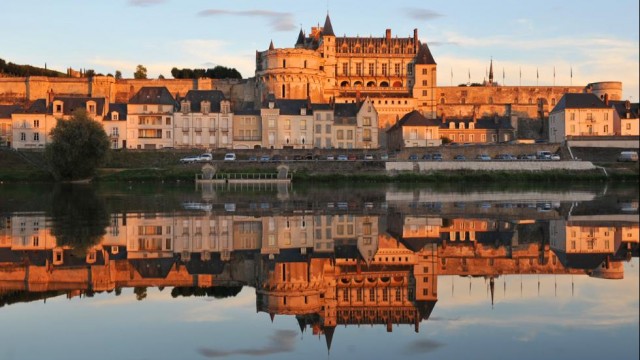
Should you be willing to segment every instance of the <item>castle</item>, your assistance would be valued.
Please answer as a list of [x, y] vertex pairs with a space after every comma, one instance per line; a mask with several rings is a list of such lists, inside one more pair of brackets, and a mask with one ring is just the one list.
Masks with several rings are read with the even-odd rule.
[[44, 77], [0, 78], [0, 104], [26, 103], [46, 98], [48, 93], [90, 97], [104, 97], [109, 103], [126, 103], [143, 87], [166, 87], [175, 99], [183, 96], [190, 90], [220, 90], [231, 103], [234, 111], [251, 108], [258, 110], [270, 93], [278, 99], [307, 99], [314, 103], [357, 103], [359, 99], [369, 98], [379, 114], [379, 128], [388, 128], [406, 113], [417, 110], [428, 118], [446, 117], [453, 118], [500, 116], [534, 119], [544, 119], [559, 99], [566, 93], [592, 92], [602, 99], [622, 100], [622, 82], [600, 82], [577, 86], [505, 86], [494, 81], [492, 70], [482, 86], [437, 86], [437, 64], [427, 44], [419, 39], [417, 29], [408, 37], [393, 36], [391, 29], [387, 29], [383, 37], [337, 37], [328, 14], [323, 27], [313, 27], [308, 35], [301, 29], [293, 48], [276, 48], [272, 42], [267, 50], [256, 52], [256, 64], [255, 77], [242, 80], [230, 79], [116, 79], [112, 77], [98, 76], [87, 78], [50, 78]]

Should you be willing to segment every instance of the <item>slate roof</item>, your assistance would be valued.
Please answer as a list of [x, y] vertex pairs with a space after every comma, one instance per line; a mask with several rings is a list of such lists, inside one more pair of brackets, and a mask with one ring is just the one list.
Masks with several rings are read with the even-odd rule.
[[441, 126], [441, 122], [435, 119], [428, 119], [422, 115], [418, 110], [414, 110], [404, 115], [401, 119], [400, 119], [387, 131], [391, 131], [392, 129], [396, 129], [403, 126]]
[[[81, 97], [54, 97], [54, 101], [63, 101], [63, 115], [72, 115], [73, 112], [78, 109], [86, 109], [87, 102], [92, 101], [96, 102], [96, 114], [102, 114], [104, 109], [105, 102], [105, 98]], [[51, 114], [53, 113], [53, 101], [49, 106], [48, 113]]]
[[119, 121], [126, 121], [127, 119], [127, 104], [125, 103], [112, 103], [110, 104], [109, 105], [109, 114], [104, 118], [107, 120], [111, 120], [111, 112], [115, 111], [118, 113], [118, 117]]
[[[481, 118], [476, 120], [474, 125], [475, 129], [491, 129], [495, 130], [502, 129], [513, 129], [510, 119], [506, 117], [497, 117], [497, 123], [495, 118]], [[440, 120], [440, 128], [444, 130], [449, 129], [449, 123], [454, 122], [457, 124], [461, 122], [465, 122], [465, 129], [469, 129], [469, 123], [474, 123], [473, 119], [455, 119], [447, 118], [443, 124]], [[456, 130], [459, 128], [456, 126]]]
[[[301, 108], [307, 108], [308, 104], [308, 99], [276, 99], [275, 102], [275, 107], [280, 109], [280, 115], [301, 115]], [[307, 115], [311, 115], [312, 112], [311, 109], [307, 109]]]
[[225, 265], [222, 261], [220, 257], [220, 253], [211, 253], [211, 257], [210, 260], [202, 260], [201, 253], [191, 253], [191, 260], [186, 263], [186, 267], [189, 274], [203, 274], [218, 275], [223, 273]]
[[[627, 114], [626, 103], [628, 101], [609, 101], [610, 106], [612, 106], [617, 113], [621, 119], [626, 119], [626, 112]], [[629, 103], [630, 119], [639, 119], [639, 109], [640, 111], [639, 103]]]
[[0, 105], [0, 119], [9, 119], [11, 118], [11, 114], [16, 113], [23, 109], [22, 106], [18, 105]]
[[608, 255], [600, 253], [591, 253], [593, 254], [585, 253], [566, 253], [562, 251], [554, 251], [562, 265], [567, 268], [576, 269], [589, 270], [593, 270], [600, 266], [606, 259]]
[[27, 107], [19, 109], [13, 113], [18, 113], [39, 114], [43, 114], [47, 113], [47, 109], [46, 100], [44, 99], [37, 99]]
[[330, 19], [329, 14], [327, 14], [323, 28], [322, 33], [322, 35], [329, 36], [335, 36]]
[[174, 264], [176, 260], [172, 256], [172, 258], [143, 259], [133, 259], [129, 261], [130, 263], [138, 272], [143, 278], [166, 278]]
[[172, 105], [176, 106], [177, 104], [175, 100], [169, 91], [166, 87], [143, 87], [129, 100], [129, 104], [151, 104], [168, 105]]
[[319, 103], [317, 104], [311, 104], [311, 107], [313, 111], [331, 111], [332, 109], [332, 108], [330, 104]]
[[427, 65], [436, 65], [436, 63], [431, 53], [427, 44], [425, 43], [420, 43], [420, 45], [417, 56], [416, 57], [416, 64]]
[[225, 99], [223, 92], [219, 90], [189, 90], [186, 95], [185, 99], [191, 102], [191, 112], [195, 112], [197, 113], [201, 112], [201, 102], [206, 100], [210, 102], [211, 106], [210, 111], [216, 113], [221, 111], [220, 102]]
[[603, 108], [608, 108], [608, 106], [595, 95], [590, 93], [568, 93], [563, 95], [563, 96], [556, 105], [551, 112], [557, 112], [562, 111], [566, 109], [572, 109]]

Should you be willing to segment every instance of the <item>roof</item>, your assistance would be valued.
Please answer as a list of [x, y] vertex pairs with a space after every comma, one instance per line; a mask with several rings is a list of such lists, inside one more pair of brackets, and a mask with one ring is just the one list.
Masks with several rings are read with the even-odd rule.
[[135, 268], [142, 277], [143, 278], [166, 278], [174, 264], [175, 260], [172, 256], [171, 258], [142, 259], [133, 259], [129, 261], [131, 265]]
[[589, 93], [565, 93], [551, 112], [557, 112], [562, 111], [566, 109], [580, 109], [599, 108], [603, 109], [608, 107], [595, 94]]
[[414, 110], [404, 115], [400, 120], [399, 120], [387, 131], [391, 131], [392, 129], [396, 129], [405, 126], [441, 126], [441, 122], [435, 119], [428, 119], [422, 115], [418, 110]]
[[426, 65], [436, 65], [436, 63], [426, 43], [420, 43], [420, 45], [417, 56], [416, 55], [416, 60], [415, 64]]
[[11, 114], [15, 112], [20, 112], [18, 111], [22, 110], [22, 106], [18, 105], [0, 105], [0, 119], [9, 119], [11, 118]]
[[[275, 107], [280, 109], [280, 115], [301, 115], [301, 109], [304, 108], [306, 109], [309, 103], [307, 99], [275, 99]], [[310, 108], [308, 112], [307, 110], [307, 115], [311, 115], [311, 110]]]
[[[491, 129], [495, 130], [502, 129], [513, 129], [510, 119], [507, 117], [495, 117], [491, 118], [483, 117], [484, 118], [476, 119], [474, 127], [476, 129]], [[465, 129], [469, 129], [469, 123], [474, 123], [473, 119], [455, 119], [447, 118], [444, 123], [440, 122], [440, 128], [443, 130], [449, 130], [449, 124], [453, 122], [457, 124], [461, 123], [465, 123]], [[454, 130], [458, 130], [458, 126], [456, 126]]]
[[316, 104], [311, 104], [311, 107], [313, 111], [331, 111], [333, 110], [330, 104], [320, 103]]
[[639, 103], [632, 103], [628, 101], [609, 101], [610, 106], [612, 106], [617, 113], [621, 119], [627, 118], [627, 112], [628, 110], [630, 115], [629, 118], [632, 119], [639, 119]]
[[13, 112], [15, 113], [19, 113], [38, 114], [45, 114], [47, 111], [47, 107], [46, 100], [44, 99], [37, 99], [27, 107], [19, 109]]
[[[118, 113], [118, 120], [121, 121], [126, 121], [127, 119], [127, 104], [125, 103], [112, 103], [110, 104], [109, 105], [109, 115], [114, 111]], [[112, 118], [109, 116], [107, 116], [107, 120], [109, 120]]]
[[176, 101], [166, 87], [143, 87], [129, 100], [129, 104], [151, 104], [172, 105], [176, 106]]
[[563, 251], [554, 251], [562, 265], [567, 268], [574, 269], [591, 270], [595, 269], [601, 265], [606, 259], [608, 255], [600, 253], [567, 253]]
[[330, 19], [329, 14], [327, 14], [323, 28], [322, 33], [322, 35], [327, 36], [335, 36]]
[[219, 90], [189, 90], [186, 95], [184, 99], [191, 102], [191, 112], [197, 113], [201, 112], [201, 101], [209, 101], [211, 105], [210, 111], [215, 113], [216, 112], [220, 112], [220, 102], [225, 99], [223, 92]]
[[190, 260], [186, 263], [186, 267], [189, 274], [203, 274], [218, 275], [223, 273], [225, 265], [222, 261], [219, 253], [211, 253], [211, 258], [208, 260], [202, 260], [202, 253], [191, 253]]
[[[105, 101], [105, 98], [83, 97], [54, 97], [53, 101], [63, 101], [63, 115], [72, 115], [75, 110], [80, 109], [86, 109], [86, 103], [93, 100], [96, 104], [96, 114], [103, 114]], [[53, 106], [51, 103], [50, 105], [48, 113], [53, 113]]]

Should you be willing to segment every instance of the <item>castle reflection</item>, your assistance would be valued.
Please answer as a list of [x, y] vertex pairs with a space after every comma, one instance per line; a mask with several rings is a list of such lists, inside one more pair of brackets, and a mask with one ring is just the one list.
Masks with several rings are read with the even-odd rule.
[[[271, 315], [295, 315], [302, 331], [309, 327], [314, 334], [324, 334], [329, 348], [336, 325], [371, 324], [384, 326], [391, 332], [394, 324], [405, 324], [419, 331], [420, 321], [428, 319], [438, 299], [438, 275], [485, 277], [493, 291], [494, 278], [511, 274], [561, 274], [582, 275], [607, 279], [624, 278], [623, 262], [638, 254], [639, 231], [637, 215], [564, 215], [552, 206], [518, 206], [506, 216], [503, 207], [491, 205], [490, 210], [481, 200], [470, 209], [468, 204], [445, 203], [445, 207], [421, 203], [418, 209], [403, 202], [402, 207], [380, 210], [380, 204], [362, 203], [356, 211], [347, 203], [332, 203], [330, 211], [299, 207], [285, 211], [257, 204], [243, 211], [227, 205], [217, 210], [205, 204], [187, 203], [180, 211], [160, 213], [146, 212], [113, 212], [102, 239], [79, 252], [67, 243], [60, 244], [52, 229], [52, 219], [43, 212], [14, 213], [4, 217], [0, 233], [0, 306], [56, 296], [91, 296], [95, 293], [133, 287], [141, 300], [145, 287], [173, 287], [173, 297], [194, 295], [233, 296], [244, 286], [255, 287], [257, 310]], [[463, 206], [466, 214], [456, 214]]]

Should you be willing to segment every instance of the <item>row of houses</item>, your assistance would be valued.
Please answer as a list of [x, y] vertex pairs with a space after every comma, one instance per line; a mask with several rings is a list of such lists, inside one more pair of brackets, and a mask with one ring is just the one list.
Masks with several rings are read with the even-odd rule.
[[276, 99], [272, 96], [268, 97], [259, 109], [249, 109], [232, 112], [231, 102], [218, 90], [191, 90], [183, 97], [174, 97], [166, 87], [143, 87], [126, 103], [109, 103], [106, 98], [53, 96], [35, 101], [25, 108], [13, 105], [0, 106], [0, 122], [8, 143], [13, 149], [43, 149], [50, 141], [49, 132], [55, 127], [57, 119], [69, 119], [76, 109], [83, 109], [95, 120], [102, 123], [111, 140], [113, 149], [214, 148], [237, 149], [269, 148], [274, 149], [351, 148], [374, 149], [379, 148], [378, 113], [369, 99], [347, 104], [315, 104], [303, 99]]
[[[15, 105], [0, 105], [0, 137], [13, 149], [43, 149], [50, 140], [49, 134], [58, 119], [68, 119], [75, 110], [82, 108], [94, 119], [103, 124], [114, 149], [200, 148], [207, 149], [335, 149], [377, 149], [385, 146], [391, 150], [416, 147], [440, 146], [443, 141], [462, 143], [491, 143], [508, 142], [517, 139], [517, 119], [506, 116], [480, 117], [455, 117], [428, 118], [416, 110], [407, 113], [385, 132], [379, 128], [379, 116], [374, 103], [368, 98], [350, 103], [315, 104], [308, 99], [277, 99], [272, 95], [268, 96], [258, 109], [245, 109], [233, 111], [231, 103], [220, 90], [191, 90], [183, 97], [172, 95], [166, 87], [143, 87], [126, 103], [111, 103], [105, 98], [49, 95], [47, 99], [36, 100], [26, 107]], [[555, 143], [582, 136], [594, 137], [639, 136], [638, 105], [625, 101], [603, 101], [591, 93], [565, 94], [550, 113], [548, 128], [549, 140]]]

